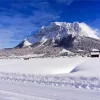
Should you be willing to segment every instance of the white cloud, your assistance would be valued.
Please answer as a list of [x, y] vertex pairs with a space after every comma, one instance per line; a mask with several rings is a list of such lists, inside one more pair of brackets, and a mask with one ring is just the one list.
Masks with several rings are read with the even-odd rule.
[[93, 26], [93, 30], [94, 28], [97, 32], [97, 34], [100, 38], [100, 18], [98, 18], [94, 20], [90, 20], [87, 22], [92, 28]]

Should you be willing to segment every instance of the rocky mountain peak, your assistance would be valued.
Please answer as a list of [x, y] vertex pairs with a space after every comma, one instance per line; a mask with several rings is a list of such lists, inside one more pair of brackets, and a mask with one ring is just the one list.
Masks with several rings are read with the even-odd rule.
[[44, 44], [46, 41], [51, 40], [54, 42], [54, 41], [59, 40], [59, 41], [63, 39], [64, 37], [68, 37], [70, 35], [73, 37], [79, 36], [82, 37], [87, 37], [99, 40], [99, 38], [96, 34], [98, 33], [96, 32], [98, 31], [94, 30], [86, 24], [82, 22], [83, 23], [75, 22], [71, 23], [65, 22], [51, 22], [53, 23], [49, 23], [51, 24], [47, 26], [42, 26], [42, 27], [38, 33], [34, 35], [29, 37], [25, 40], [24, 41], [23, 47], [28, 46], [29, 43], [29, 45], [39, 42], [42, 44]]

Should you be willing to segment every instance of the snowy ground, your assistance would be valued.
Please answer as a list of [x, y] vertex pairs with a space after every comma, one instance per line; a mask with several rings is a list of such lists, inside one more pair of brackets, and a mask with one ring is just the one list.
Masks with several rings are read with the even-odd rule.
[[53, 74], [53, 75], [56, 74], [61, 74], [68, 73], [77, 66], [87, 60], [89, 58], [75, 57], [70, 58], [66, 57], [66, 58], [61, 57], [61, 58], [36, 58], [28, 60], [25, 60], [21, 59], [23, 60], [18, 59], [12, 60], [14, 59], [10, 60], [11, 59], [0, 60], [0, 72], [20, 73], [29, 74], [45, 75], [50, 74], [50, 75]]
[[100, 100], [100, 58], [91, 58], [81, 57], [77, 57], [67, 58], [69, 57], [64, 58], [60, 57], [62, 58], [42, 58], [44, 59], [39, 58], [27, 60], [19, 59], [12, 60], [8, 59], [4, 60], [0, 60], [0, 100]]
[[68, 77], [68, 75], [71, 76], [81, 76], [96, 77], [100, 77], [100, 58], [96, 58], [82, 57], [70, 57], [72, 58], [66, 57], [64, 58], [62, 57], [58, 58], [35, 58], [27, 60], [19, 59], [0, 59], [0, 72], [8, 73], [12, 73], [27, 74], [44, 75], [63, 75], [67, 74]]
[[58, 87], [53, 87], [40, 85], [26, 84], [13, 83], [2, 81], [0, 81], [0, 100], [100, 100], [100, 91], [92, 90], [93, 91], [81, 89], [68, 88]]

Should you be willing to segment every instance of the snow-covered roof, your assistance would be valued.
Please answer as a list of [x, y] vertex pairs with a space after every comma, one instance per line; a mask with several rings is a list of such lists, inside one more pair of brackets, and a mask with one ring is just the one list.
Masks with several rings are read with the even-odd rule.
[[72, 52], [66, 49], [61, 49], [63, 50], [59, 53], [67, 53], [65, 52], [69, 53], [73, 53]]
[[85, 51], [80, 49], [78, 51], [80, 52]]
[[100, 50], [96, 49], [93, 49], [90, 51], [95, 52], [99, 52]]
[[99, 55], [100, 53], [98, 52], [91, 52], [91, 55]]
[[27, 40], [29, 39], [24, 39], [24, 47], [27, 46], [29, 46], [33, 44]]

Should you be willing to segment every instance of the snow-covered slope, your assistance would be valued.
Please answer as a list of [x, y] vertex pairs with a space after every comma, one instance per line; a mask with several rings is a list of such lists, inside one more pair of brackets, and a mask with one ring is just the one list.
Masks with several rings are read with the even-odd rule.
[[29, 37], [25, 40], [24, 39], [25, 44], [24, 42], [23, 47], [28, 46], [28, 42], [27, 44], [28, 41], [30, 46], [30, 43], [33, 44], [37, 42], [39, 42], [43, 44], [44, 43], [48, 40], [52, 40], [52, 42], [55, 42], [56, 40], [60, 40], [64, 37], [67, 37], [68, 35], [72, 35], [72, 37], [78, 36], [87, 37], [93, 38], [95, 39], [99, 39], [99, 38], [96, 34], [98, 33], [96, 32], [98, 31], [94, 30], [86, 24], [82, 22], [82, 23], [75, 22], [71, 23], [63, 22], [53, 22], [48, 26], [42, 26], [42, 27], [39, 32], [34, 35], [33, 35]]
[[25, 39], [24, 42], [23, 46], [24, 45], [25, 46], [29, 46], [33, 44], [27, 40], [29, 39]]

